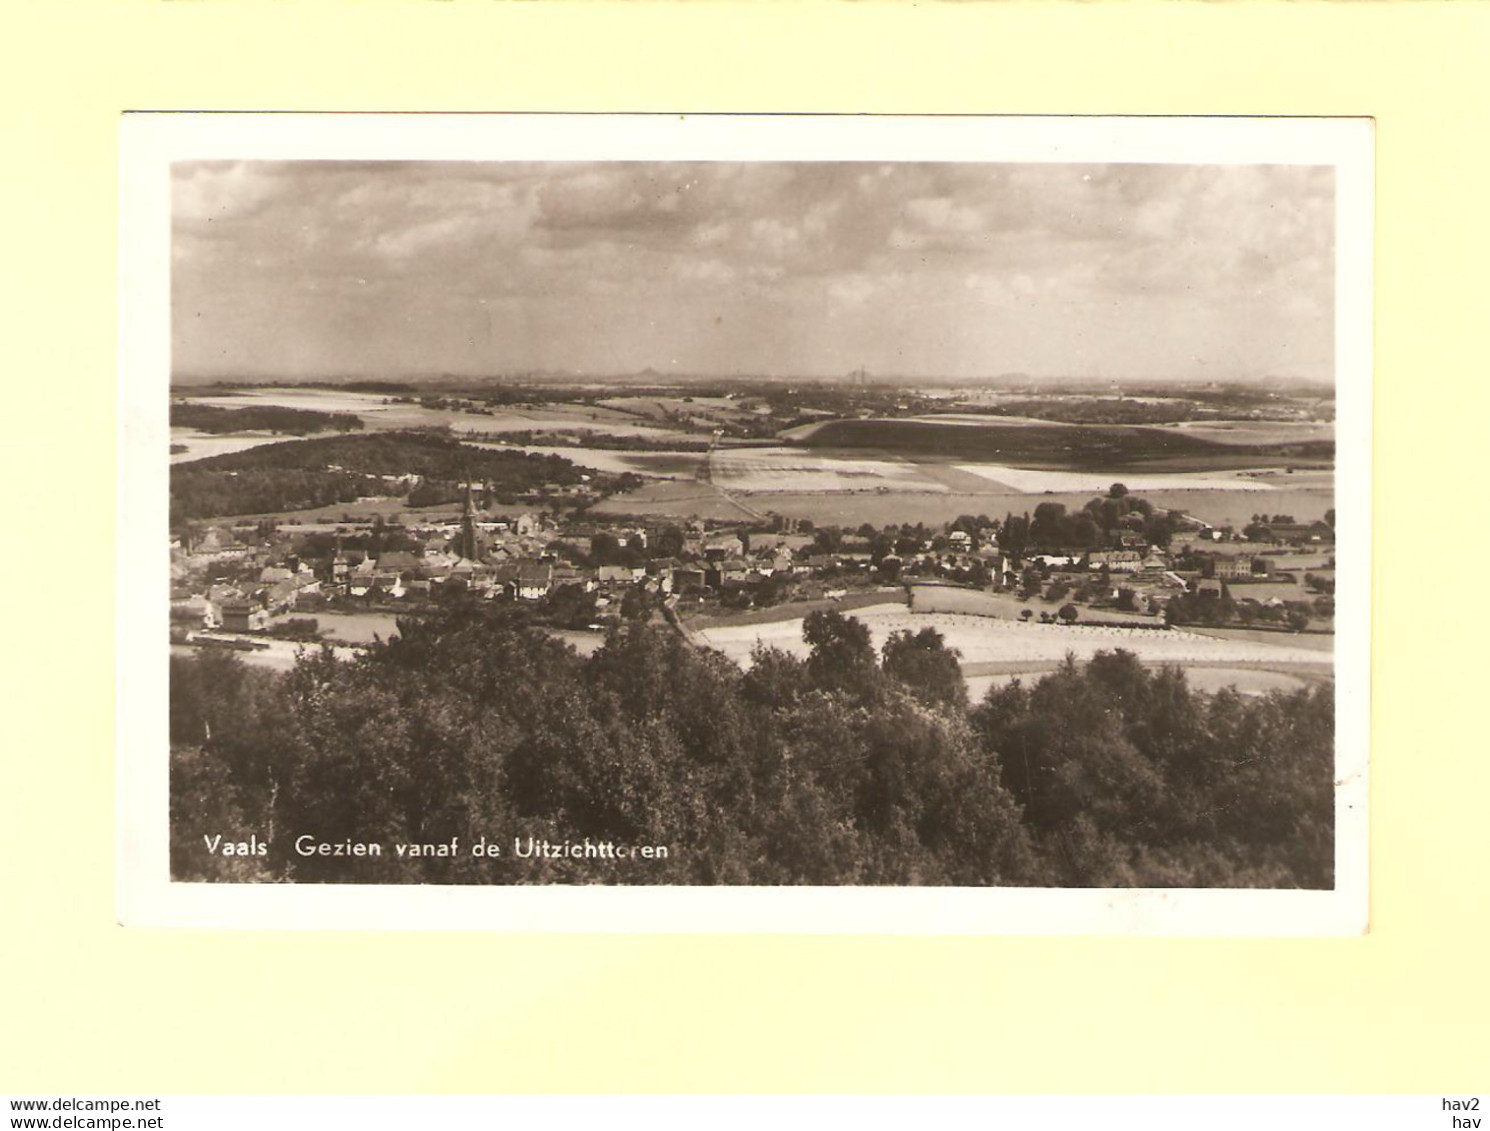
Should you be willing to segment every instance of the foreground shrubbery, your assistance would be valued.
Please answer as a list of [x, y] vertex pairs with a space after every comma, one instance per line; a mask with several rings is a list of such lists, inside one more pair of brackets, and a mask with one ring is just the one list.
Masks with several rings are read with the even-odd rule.
[[[1148, 674], [1130, 653], [1103, 654], [1026, 686], [1010, 685], [970, 709], [957, 663], [934, 630], [899, 634], [876, 656], [864, 625], [829, 611], [808, 618], [809, 659], [762, 649], [749, 673], [657, 626], [621, 628], [589, 659], [503, 614], [465, 608], [415, 625], [352, 664], [312, 654], [283, 676], [248, 668], [230, 654], [172, 659], [172, 868], [178, 878], [388, 882], [580, 882], [810, 884], [1329, 886], [1332, 881], [1332, 697], [1328, 688], [1245, 701], [1234, 693], [1197, 694], [1177, 670]], [[326, 842], [510, 842], [514, 836], [669, 845], [667, 861], [398, 858], [298, 857], [289, 847], [304, 832]], [[208, 856], [202, 836], [270, 841], [268, 857]]]

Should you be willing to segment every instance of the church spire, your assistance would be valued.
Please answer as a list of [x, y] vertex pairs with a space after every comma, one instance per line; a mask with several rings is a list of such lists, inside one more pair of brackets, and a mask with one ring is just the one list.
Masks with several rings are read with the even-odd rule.
[[468, 560], [477, 560], [478, 551], [476, 525], [476, 511], [472, 484], [467, 480], [461, 520], [460, 556]]

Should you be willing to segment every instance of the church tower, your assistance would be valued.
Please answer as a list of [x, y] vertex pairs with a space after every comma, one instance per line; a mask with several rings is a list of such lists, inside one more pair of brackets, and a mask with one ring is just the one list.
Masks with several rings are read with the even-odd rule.
[[467, 482], [462, 512], [459, 551], [461, 557], [474, 562], [478, 557], [478, 545], [476, 523], [476, 514], [473, 490], [471, 483]]

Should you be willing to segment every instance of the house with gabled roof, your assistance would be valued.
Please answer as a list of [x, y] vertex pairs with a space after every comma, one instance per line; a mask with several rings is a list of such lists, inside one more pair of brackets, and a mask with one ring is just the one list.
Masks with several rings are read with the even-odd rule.
[[423, 561], [411, 552], [402, 550], [384, 552], [376, 561], [377, 572], [381, 574], [394, 573], [402, 575], [407, 574], [414, 574], [422, 568]]
[[635, 579], [634, 573], [631, 567], [616, 565], [603, 565], [596, 568], [596, 581], [602, 589], [612, 589], [631, 585]]
[[286, 579], [265, 587], [261, 592], [265, 607], [272, 612], [284, 611], [294, 608], [297, 601], [299, 590], [294, 580]]
[[556, 589], [568, 586], [578, 586], [585, 592], [593, 592], [596, 588], [595, 572], [564, 564], [554, 565], [551, 580], [552, 588]]
[[254, 632], [263, 630], [268, 625], [269, 613], [257, 600], [241, 598], [224, 603], [221, 607], [221, 623], [224, 630], [232, 632]]
[[547, 563], [523, 562], [517, 566], [516, 596], [522, 600], [540, 600], [547, 596], [552, 586], [553, 566]]

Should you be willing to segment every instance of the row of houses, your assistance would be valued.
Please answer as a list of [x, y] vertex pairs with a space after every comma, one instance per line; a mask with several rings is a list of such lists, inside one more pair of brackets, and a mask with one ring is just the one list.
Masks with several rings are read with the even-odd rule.
[[298, 562], [293, 566], [266, 566], [259, 573], [255, 584], [214, 583], [201, 592], [174, 598], [170, 604], [170, 617], [173, 624], [189, 627], [220, 628], [231, 631], [256, 631], [264, 628], [272, 617], [294, 610], [302, 599], [323, 595], [324, 585], [308, 563]]

